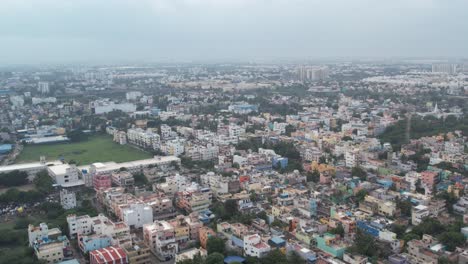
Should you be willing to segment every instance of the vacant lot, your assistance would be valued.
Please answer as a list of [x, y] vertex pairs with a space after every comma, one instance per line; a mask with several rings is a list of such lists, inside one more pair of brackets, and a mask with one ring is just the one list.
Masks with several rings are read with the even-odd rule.
[[22, 163], [34, 161], [39, 161], [40, 156], [46, 156], [46, 160], [53, 160], [62, 159], [68, 162], [72, 160], [76, 162], [79, 165], [84, 165], [96, 162], [104, 162], [109, 161], [122, 162], [150, 158], [151, 154], [126, 145], [118, 145], [117, 143], [113, 142], [111, 137], [106, 135], [92, 135], [88, 140], [77, 143], [65, 143], [41, 145], [26, 145], [21, 153], [17, 158], [15, 163]]

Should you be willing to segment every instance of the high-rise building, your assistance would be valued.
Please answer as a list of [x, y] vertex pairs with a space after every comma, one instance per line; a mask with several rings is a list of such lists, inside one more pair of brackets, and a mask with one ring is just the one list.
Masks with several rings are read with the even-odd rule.
[[433, 64], [432, 67], [432, 72], [435, 73], [456, 74], [457, 70], [457, 65], [455, 64]]
[[327, 67], [313, 66], [301, 66], [296, 69], [296, 75], [298, 79], [302, 82], [309, 81], [320, 81], [328, 79], [329, 75], [329, 68]]
[[50, 92], [49, 87], [49, 83], [47, 82], [39, 82], [38, 85], [38, 92], [42, 93], [43, 94], [49, 93]]

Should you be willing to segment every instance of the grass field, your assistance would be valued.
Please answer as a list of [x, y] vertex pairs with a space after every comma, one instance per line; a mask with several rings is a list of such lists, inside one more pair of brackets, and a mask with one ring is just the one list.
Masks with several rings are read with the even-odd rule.
[[34, 161], [39, 161], [40, 156], [45, 155], [47, 160], [52, 160], [63, 159], [68, 162], [73, 159], [78, 165], [84, 165], [96, 162], [102, 162], [111, 161], [120, 162], [151, 158], [151, 154], [126, 145], [120, 145], [112, 141], [112, 137], [105, 135], [92, 135], [88, 140], [77, 143], [65, 143], [41, 145], [26, 145], [23, 150], [17, 158], [15, 163], [22, 163]]

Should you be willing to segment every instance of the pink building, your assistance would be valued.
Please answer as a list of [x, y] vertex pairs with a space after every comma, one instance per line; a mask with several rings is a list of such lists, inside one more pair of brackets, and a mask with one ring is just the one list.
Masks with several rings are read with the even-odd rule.
[[430, 187], [434, 186], [435, 182], [436, 184], [438, 180], [438, 173], [430, 171], [425, 171], [420, 173], [421, 177], [421, 182], [426, 186]]
[[320, 173], [320, 178], [319, 182], [322, 184], [326, 184], [330, 183], [332, 178], [331, 175], [329, 175], [325, 173]]
[[99, 175], [94, 175], [93, 180], [93, 186], [95, 190], [104, 189], [110, 188], [112, 183], [111, 182], [111, 175], [109, 174], [97, 174]]

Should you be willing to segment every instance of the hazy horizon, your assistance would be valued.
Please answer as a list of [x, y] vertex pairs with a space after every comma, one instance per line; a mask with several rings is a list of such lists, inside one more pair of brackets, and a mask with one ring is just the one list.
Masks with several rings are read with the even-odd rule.
[[258, 60], [326, 58], [344, 58], [439, 57], [468, 57], [468, 21], [465, 16], [468, 9], [468, 0], [384, 0], [380, 1], [366, 0], [205, 0], [97, 0], [1, 0], [0, 5], [0, 63], [7, 64], [87, 62], [97, 63], [128, 62], [189, 61]]

